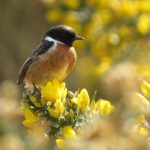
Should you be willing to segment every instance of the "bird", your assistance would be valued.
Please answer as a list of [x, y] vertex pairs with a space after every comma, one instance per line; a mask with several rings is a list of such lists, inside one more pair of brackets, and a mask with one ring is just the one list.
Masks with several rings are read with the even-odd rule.
[[48, 30], [43, 37], [41, 42], [37, 48], [32, 52], [26, 60], [21, 68], [17, 82], [18, 86], [20, 84], [24, 84], [25, 87], [31, 89], [35, 86], [39, 87], [43, 86], [49, 81], [56, 79], [60, 81], [64, 80], [71, 72], [77, 60], [77, 56], [75, 48], [73, 46], [73, 42], [77, 40], [83, 40], [84, 38], [76, 33], [76, 31], [72, 28], [68, 26], [64, 25], [57, 25], [53, 26]]

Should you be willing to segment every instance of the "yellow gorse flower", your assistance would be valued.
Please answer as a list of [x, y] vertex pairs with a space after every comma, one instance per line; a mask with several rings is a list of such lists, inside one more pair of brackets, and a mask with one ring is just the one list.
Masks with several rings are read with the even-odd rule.
[[63, 135], [65, 138], [66, 139], [75, 139], [76, 138], [76, 134], [73, 128], [71, 127], [73, 126], [67, 126], [63, 128]]
[[149, 32], [150, 26], [150, 19], [149, 15], [145, 14], [142, 14], [139, 18], [137, 24], [137, 30], [142, 34], [147, 34]]
[[97, 101], [96, 106], [99, 111], [101, 115], [106, 116], [110, 114], [114, 108], [114, 107], [110, 102], [106, 100], [101, 99]]
[[53, 118], [58, 118], [60, 114], [59, 113], [58, 111], [52, 108], [49, 108], [48, 111], [50, 116], [55, 117]]
[[38, 121], [38, 117], [30, 110], [31, 109], [25, 108], [24, 112], [25, 120], [23, 121], [23, 125], [27, 127], [31, 127]]
[[41, 93], [44, 99], [45, 99], [54, 103], [57, 99], [63, 99], [65, 98], [67, 93], [67, 89], [65, 88], [65, 84], [64, 82], [60, 83], [56, 80], [51, 81], [53, 82], [49, 82], [45, 85], [47, 86], [42, 87]]
[[81, 110], [85, 112], [85, 110], [86, 112], [90, 101], [90, 99], [88, 93], [86, 89], [82, 89], [78, 96], [77, 104], [80, 109], [81, 107]]
[[51, 104], [47, 104], [49, 105], [48, 108], [49, 106], [48, 110], [49, 114], [53, 117], [56, 118], [61, 117], [59, 116], [63, 113], [64, 109], [64, 103], [60, 100], [62, 99], [57, 99], [54, 106], [56, 107], [52, 108], [51, 107], [50, 108]]
[[57, 99], [55, 105], [56, 111], [60, 114], [62, 114], [64, 110], [64, 105], [62, 101], [60, 100], [62, 99]]

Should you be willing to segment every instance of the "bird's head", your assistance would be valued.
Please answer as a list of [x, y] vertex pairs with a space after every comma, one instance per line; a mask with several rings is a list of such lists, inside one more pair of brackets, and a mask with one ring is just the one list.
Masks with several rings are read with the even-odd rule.
[[84, 38], [76, 34], [76, 32], [71, 27], [63, 25], [57, 25], [55, 26], [54, 26], [51, 28], [50, 29], [45, 35], [44, 38], [44, 40], [52, 38], [53, 39], [62, 43], [66, 44], [68, 46], [72, 46], [74, 41], [77, 40], [83, 40]]

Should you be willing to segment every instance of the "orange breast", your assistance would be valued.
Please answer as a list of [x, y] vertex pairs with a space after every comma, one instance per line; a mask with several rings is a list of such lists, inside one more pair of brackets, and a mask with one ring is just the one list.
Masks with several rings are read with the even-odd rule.
[[51, 80], [55, 79], [62, 80], [71, 72], [76, 61], [76, 53], [74, 48], [73, 47], [69, 47], [63, 44], [61, 44], [59, 43], [55, 49], [46, 53], [46, 54], [41, 55], [37, 61], [33, 62], [30, 66], [28, 70], [25, 78], [30, 82], [38, 85], [42, 85]]

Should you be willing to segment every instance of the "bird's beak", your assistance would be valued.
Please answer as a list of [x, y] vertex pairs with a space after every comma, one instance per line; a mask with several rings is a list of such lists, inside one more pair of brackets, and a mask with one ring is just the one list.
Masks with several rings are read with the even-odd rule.
[[85, 38], [79, 35], [76, 35], [75, 41], [76, 40], [84, 40]]

